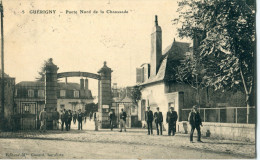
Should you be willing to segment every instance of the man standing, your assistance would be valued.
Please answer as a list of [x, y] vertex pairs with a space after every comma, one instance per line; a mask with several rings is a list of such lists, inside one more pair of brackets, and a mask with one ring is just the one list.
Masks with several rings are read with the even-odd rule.
[[168, 134], [170, 137], [172, 131], [173, 136], [175, 135], [176, 129], [176, 122], [178, 118], [177, 112], [175, 110], [174, 112], [174, 107], [170, 107], [170, 111], [167, 112], [167, 116], [166, 121], [168, 124]]
[[71, 128], [72, 114], [71, 110], [69, 110], [68, 115], [68, 130], [72, 129]]
[[147, 110], [145, 113], [145, 119], [147, 123], [148, 131], [148, 135], [150, 135], [150, 133], [153, 134], [152, 121], [153, 123], [153, 112], [151, 111], [149, 106], [148, 105]]
[[162, 112], [159, 111], [159, 107], [157, 107], [157, 112], [154, 113], [154, 117], [156, 125], [157, 133], [158, 136], [159, 134], [159, 125], [160, 127], [160, 135], [162, 135], [162, 127], [163, 117]]
[[77, 115], [75, 110], [74, 112], [73, 115], [73, 123], [76, 124]]
[[55, 108], [55, 110], [53, 114], [54, 120], [53, 118], [53, 123], [54, 129], [58, 129], [58, 128], [59, 124], [58, 126], [59, 122], [58, 123], [59, 119], [59, 111], [58, 113], [57, 108]]
[[68, 121], [69, 115], [68, 110], [65, 110], [64, 108], [64, 118], [66, 129], [67, 132], [69, 129], [68, 125]]
[[120, 114], [120, 132], [122, 132], [122, 129], [124, 125], [124, 129], [126, 133], [126, 125], [125, 127], [126, 123], [126, 119], [127, 115], [123, 108], [122, 107]]
[[79, 109], [79, 113], [77, 114], [78, 126], [78, 130], [82, 130], [82, 120], [84, 116], [84, 115], [81, 111], [81, 109]]
[[111, 132], [113, 129], [114, 122], [115, 116], [115, 115], [113, 111], [114, 110], [110, 110], [109, 114], [110, 122]]
[[42, 111], [41, 111], [39, 115], [39, 119], [41, 123], [40, 130], [42, 132], [46, 132], [46, 128], [47, 114], [45, 106]]
[[61, 116], [60, 114], [61, 124], [61, 130], [62, 132], [64, 127], [65, 121], [65, 109], [63, 110], [61, 110]]
[[95, 131], [98, 131], [98, 128], [99, 116], [97, 113], [98, 112], [94, 112], [93, 116], [94, 116], [95, 127]]
[[89, 120], [91, 121], [93, 115], [91, 111], [89, 114]]
[[202, 123], [200, 115], [197, 109], [197, 107], [198, 106], [194, 105], [191, 112], [189, 114], [188, 120], [191, 126], [190, 141], [192, 144], [193, 142], [193, 134], [195, 129], [196, 129], [198, 134], [198, 138], [197, 140], [198, 142], [202, 142], [201, 139], [201, 135], [200, 126], [202, 126]]

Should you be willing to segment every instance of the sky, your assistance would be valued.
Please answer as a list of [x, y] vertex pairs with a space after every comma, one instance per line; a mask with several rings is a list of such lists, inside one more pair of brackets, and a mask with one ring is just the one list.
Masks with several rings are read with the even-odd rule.
[[[38, 0], [21, 0], [3, 0], [4, 12], [4, 36], [5, 72], [11, 76], [16, 78], [16, 83], [23, 81], [34, 81], [44, 61], [53, 57], [53, 61], [59, 68], [58, 72], [77, 71], [96, 73], [103, 66], [103, 62], [106, 61], [108, 66], [113, 70], [112, 77], [112, 83], [116, 83], [120, 86], [130, 86], [135, 84], [136, 76], [136, 68], [142, 64], [150, 61], [151, 39], [151, 34], [154, 23], [155, 15], [158, 15], [158, 22], [162, 29], [162, 42], [163, 49], [170, 45], [174, 38], [178, 41], [184, 41], [177, 37], [176, 27], [171, 21], [178, 16], [177, 11], [177, 0], [112, 0], [101, 0], [97, 1], [91, 0], [48, 0], [44, 1]], [[36, 10], [56, 10], [56, 14], [31, 14], [29, 13]], [[89, 81], [93, 94], [97, 96], [97, 81], [89, 79]], [[122, 11], [128, 11], [128, 14], [107, 14], [105, 10]], [[68, 78], [68, 82], [79, 82], [80, 78]], [[91, 11], [91, 14], [79, 14], [80, 10]], [[65, 14], [69, 11], [77, 11], [78, 14]], [[94, 15], [93, 10], [100, 12]], [[102, 9], [105, 13], [100, 13]]]

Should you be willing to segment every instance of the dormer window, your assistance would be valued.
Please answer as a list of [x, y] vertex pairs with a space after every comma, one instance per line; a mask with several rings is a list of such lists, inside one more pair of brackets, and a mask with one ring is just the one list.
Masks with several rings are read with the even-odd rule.
[[66, 91], [64, 90], [60, 90], [60, 97], [66, 97]]
[[38, 90], [38, 97], [39, 97], [43, 98], [44, 96], [44, 90]]
[[74, 98], [79, 98], [79, 91], [75, 90], [74, 93]]
[[34, 90], [30, 89], [28, 91], [28, 97], [34, 97]]

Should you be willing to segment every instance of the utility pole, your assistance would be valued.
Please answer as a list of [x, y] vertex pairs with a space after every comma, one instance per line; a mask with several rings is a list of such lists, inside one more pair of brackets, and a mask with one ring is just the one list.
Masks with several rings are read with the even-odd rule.
[[5, 100], [4, 93], [5, 93], [4, 90], [5, 85], [4, 82], [5, 82], [4, 75], [4, 43], [3, 28], [3, 9], [2, 0], [0, 3], [1, 20], [1, 78], [2, 76], [1, 82], [2, 80], [1, 85], [1, 114], [2, 112], [1, 117], [2, 125], [2, 129], [3, 131], [5, 127], [4, 126], [4, 98]]

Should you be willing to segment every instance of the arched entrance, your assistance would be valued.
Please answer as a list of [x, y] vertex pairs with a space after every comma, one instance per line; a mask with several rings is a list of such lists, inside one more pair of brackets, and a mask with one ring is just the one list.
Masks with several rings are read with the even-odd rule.
[[98, 71], [98, 74], [91, 73], [87, 72], [67, 72], [57, 73], [57, 72], [59, 68], [53, 63], [51, 58], [50, 62], [46, 64], [45, 71], [45, 104], [48, 117], [47, 127], [52, 128], [53, 113], [55, 108], [57, 108], [57, 79], [61, 78], [72, 77], [83, 77], [90, 78], [98, 80], [98, 106], [99, 118], [101, 121], [101, 127], [104, 128], [109, 128], [109, 116], [108, 114], [112, 104], [111, 83], [111, 75], [112, 71], [111, 68], [107, 67], [106, 62], [104, 62], [104, 64], [102, 68]]

